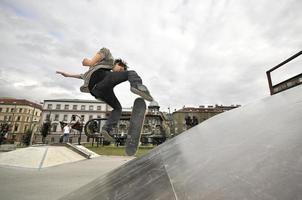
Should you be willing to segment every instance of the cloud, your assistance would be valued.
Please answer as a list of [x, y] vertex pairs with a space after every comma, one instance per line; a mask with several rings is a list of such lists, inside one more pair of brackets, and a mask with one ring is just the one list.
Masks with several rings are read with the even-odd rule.
[[[266, 1], [199, 1], [195, 0], [141, 1], [137, 0], [119, 1], [63, 1], [56, 0], [51, 2], [39, 1], [11, 1], [0, 1], [0, 68], [1, 96], [9, 96], [39, 100], [57, 98], [79, 98], [92, 99], [91, 95], [78, 92], [82, 84], [81, 80], [63, 78], [55, 74], [55, 70], [63, 70], [76, 73], [84, 73], [86, 68], [81, 66], [81, 62], [84, 57], [90, 57], [95, 54], [97, 50], [104, 46], [109, 48], [115, 57], [121, 57], [128, 62], [131, 70], [136, 70], [164, 110], [169, 106], [173, 109], [177, 109], [185, 105], [197, 106], [203, 104], [244, 104], [268, 95], [268, 89], [265, 71], [302, 49], [300, 37], [302, 30], [299, 19], [302, 17], [299, 9], [302, 3], [298, 0], [280, 1], [276, 4], [272, 0]], [[124, 107], [131, 107], [135, 96], [129, 92], [129, 83], [124, 83], [114, 88]], [[286, 76], [293, 72], [289, 71], [283, 71]]]

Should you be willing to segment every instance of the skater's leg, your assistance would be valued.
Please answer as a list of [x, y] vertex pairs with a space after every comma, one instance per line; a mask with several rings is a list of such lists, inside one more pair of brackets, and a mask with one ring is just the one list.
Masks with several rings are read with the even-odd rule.
[[99, 96], [101, 95], [97, 93], [101, 93], [102, 91], [109, 90], [109, 89], [114, 87], [119, 84], [128, 80], [130, 82], [131, 88], [130, 90], [134, 93], [149, 101], [152, 101], [153, 99], [148, 90], [147, 87], [142, 84], [142, 80], [138, 75], [136, 72], [131, 70], [132, 71], [114, 72], [107, 72], [107, 73], [104, 79], [100, 82], [96, 84], [92, 90], [92, 92], [95, 96]]
[[150, 94], [146, 86], [142, 84], [142, 80], [138, 74], [134, 71], [129, 71], [128, 78], [129, 81], [131, 86], [130, 91], [140, 96], [146, 100], [149, 101], [153, 101], [153, 97]]
[[142, 80], [140, 76], [136, 73], [136, 71], [131, 70], [129, 71], [128, 72], [128, 79], [130, 83], [131, 86], [134, 86], [138, 84], [142, 84]]
[[113, 88], [111, 88], [102, 90], [96, 91], [93, 92], [97, 94], [98, 95], [95, 95], [96, 98], [100, 98], [101, 99], [113, 108], [105, 124], [102, 128], [102, 134], [105, 138], [107, 140], [112, 142], [114, 141], [113, 136], [113, 135], [109, 133], [113, 131], [112, 130], [117, 124], [120, 118], [122, 112], [122, 108], [120, 103], [116, 97], [114, 93]]
[[104, 85], [107, 87], [113, 88], [117, 85], [128, 80], [128, 71], [124, 71], [122, 72], [107, 72], [107, 73], [105, 77], [101, 82], [101, 83], [99, 84]]
[[107, 90], [106, 95], [107, 96], [101, 97], [101, 98], [113, 108], [113, 109], [110, 114], [110, 115], [107, 120], [105, 126], [104, 124], [104, 129], [109, 132], [111, 132], [114, 127], [116, 127], [117, 124], [120, 119], [122, 111], [122, 107], [120, 103], [116, 97], [112, 89], [109, 93]]

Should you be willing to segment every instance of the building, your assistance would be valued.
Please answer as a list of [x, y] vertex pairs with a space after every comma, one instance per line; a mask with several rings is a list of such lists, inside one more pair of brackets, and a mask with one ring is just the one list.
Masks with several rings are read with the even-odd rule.
[[[98, 125], [99, 130], [104, 124], [112, 108], [104, 102], [100, 101], [69, 99], [54, 99], [52, 100], [44, 100], [42, 117], [41, 121], [41, 125], [47, 121], [51, 122], [50, 134], [47, 136], [46, 143], [59, 143], [63, 131], [60, 122], [74, 124], [77, 120], [84, 126], [90, 119], [98, 119], [94, 120]], [[157, 102], [154, 101], [149, 104], [147, 113], [145, 118], [141, 140], [143, 144], [159, 144], [165, 141], [168, 136], [169, 138], [169, 133], [164, 114], [160, 111], [160, 107]], [[118, 124], [117, 129], [113, 131], [121, 138], [121, 145], [125, 142], [126, 135], [128, 131], [132, 110], [132, 108], [123, 108], [121, 119]], [[70, 142], [77, 142], [80, 134], [78, 131], [72, 130], [73, 131], [70, 135]], [[40, 133], [34, 137], [36, 143], [42, 143], [42, 137]], [[88, 141], [83, 129], [81, 136], [81, 141]], [[76, 120], [72, 120], [72, 116], [76, 116]]]
[[179, 134], [188, 129], [212, 117], [223, 112], [239, 107], [241, 105], [222, 106], [224, 105], [216, 105], [214, 106], [199, 106], [198, 108], [194, 107], [184, 107], [181, 109], [176, 111], [172, 114], [174, 122], [172, 128], [175, 135]]
[[[169, 136], [169, 132], [168, 132], [164, 116], [162, 112], [160, 112], [160, 108], [159, 104], [155, 101], [152, 101], [148, 106], [147, 114], [146, 114], [142, 132], [141, 139], [142, 144], [160, 144], [166, 140]], [[122, 137], [127, 134], [130, 122], [131, 115], [132, 111], [132, 108], [128, 109], [123, 109], [122, 116], [120, 121], [118, 125], [118, 132]]]
[[[157, 102], [154, 101], [149, 104], [142, 131], [141, 140], [142, 145], [151, 144], [160, 144], [166, 140], [169, 136], [169, 132], [166, 125], [165, 118], [162, 112], [160, 112], [160, 107]], [[113, 134], [115, 134], [116, 139], [116, 143], [120, 145], [124, 145], [127, 135], [130, 124], [130, 120], [132, 112], [132, 108], [123, 108], [121, 118], [117, 125], [117, 128], [113, 130]], [[100, 132], [101, 127], [104, 125], [106, 118], [104, 119], [96, 119], [86, 126], [87, 130], [86, 131], [90, 133]]]
[[[67, 99], [54, 99], [50, 100], [44, 100], [42, 118], [41, 125], [47, 121], [50, 121], [51, 123], [50, 133], [45, 142], [52, 143], [58, 143], [62, 134], [62, 127], [60, 126], [60, 122], [71, 124], [75, 124], [78, 120], [83, 126], [89, 120], [95, 118], [106, 118], [107, 112], [113, 109], [109, 106], [103, 101], [91, 100]], [[70, 142], [75, 142], [78, 140], [80, 132], [74, 130], [70, 135]], [[36, 135], [35, 140], [38, 143], [42, 142], [41, 135]], [[84, 133], [81, 136], [82, 141], [86, 141], [86, 137]]]
[[160, 144], [164, 142], [168, 137], [169, 139], [169, 130], [167, 125], [167, 121], [163, 112], [160, 112], [160, 108], [159, 104], [155, 101], [154, 101], [149, 104], [148, 109], [148, 114], [146, 115], [143, 132], [142, 135], [142, 143]]
[[24, 99], [6, 98], [0, 98], [0, 124], [9, 124], [8, 139], [12, 141], [21, 142], [24, 135], [28, 130], [32, 130], [34, 133], [39, 131], [39, 124], [41, 116], [42, 110], [42, 105]]

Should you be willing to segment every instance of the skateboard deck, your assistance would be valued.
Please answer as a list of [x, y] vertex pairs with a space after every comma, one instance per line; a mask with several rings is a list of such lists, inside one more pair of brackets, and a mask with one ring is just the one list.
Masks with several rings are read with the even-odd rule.
[[145, 101], [141, 98], [137, 98], [134, 102], [132, 113], [130, 120], [130, 123], [126, 141], [126, 153], [128, 156], [132, 156], [136, 154], [139, 145], [140, 139], [145, 117], [146, 105]]

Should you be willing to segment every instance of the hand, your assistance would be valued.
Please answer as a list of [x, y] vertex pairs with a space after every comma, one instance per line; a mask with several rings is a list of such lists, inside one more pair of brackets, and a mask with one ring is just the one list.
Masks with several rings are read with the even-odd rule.
[[55, 72], [58, 74], [60, 74], [65, 77], [69, 77], [68, 76], [65, 72], [57, 71]]
[[82, 65], [85, 66], [90, 66], [90, 60], [86, 58], [84, 58], [82, 62]]

